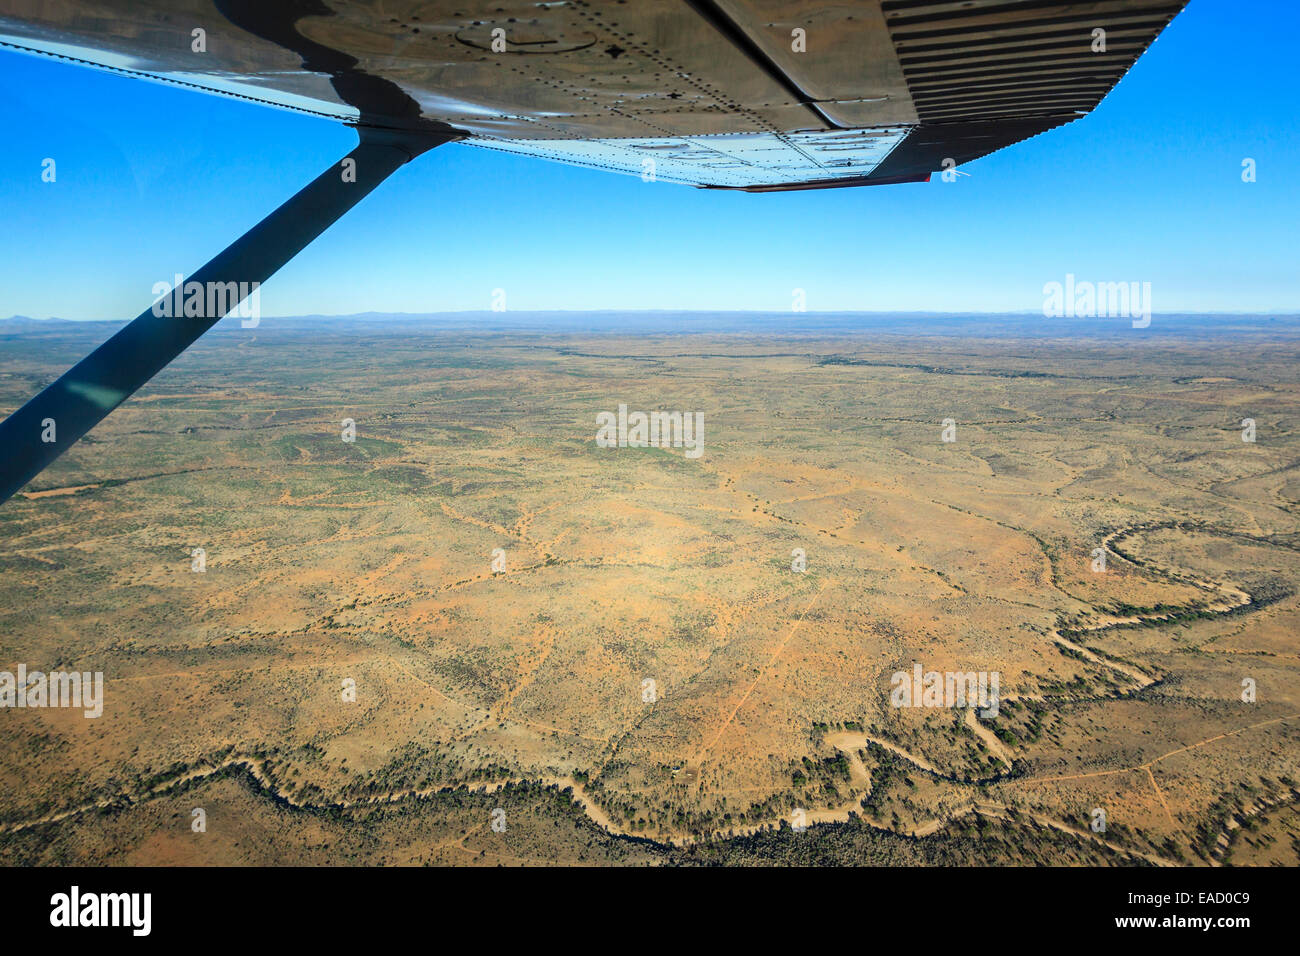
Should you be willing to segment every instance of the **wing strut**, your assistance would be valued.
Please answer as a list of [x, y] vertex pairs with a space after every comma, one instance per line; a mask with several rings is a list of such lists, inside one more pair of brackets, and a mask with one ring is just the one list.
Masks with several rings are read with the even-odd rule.
[[[259, 284], [265, 281], [403, 164], [429, 149], [458, 137], [450, 135], [377, 130], [361, 127], [359, 145], [169, 293], [171, 308], [149, 308], [0, 424], [0, 504], [13, 495], [237, 305]], [[185, 316], [185, 303], [198, 312], [194, 289], [202, 290], [202, 314]]]

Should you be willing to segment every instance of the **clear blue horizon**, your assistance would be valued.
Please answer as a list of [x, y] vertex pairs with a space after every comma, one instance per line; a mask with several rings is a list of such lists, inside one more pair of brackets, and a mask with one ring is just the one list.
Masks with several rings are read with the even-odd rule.
[[[528, 159], [464, 145], [442, 146], [405, 167], [268, 282], [260, 292], [263, 316], [487, 311], [495, 289], [504, 289], [510, 311], [790, 311], [793, 289], [804, 289], [808, 312], [1019, 313], [1041, 311], [1044, 285], [1073, 274], [1081, 280], [1150, 282], [1153, 313], [1295, 314], [1300, 311], [1300, 272], [1294, 261], [1300, 193], [1287, 170], [1300, 145], [1288, 76], [1300, 8], [1290, 3], [1194, 0], [1090, 116], [965, 166], [956, 182], [758, 195], [709, 191]], [[324, 120], [6, 51], [0, 53], [0, 101], [8, 106], [6, 147], [0, 153], [6, 227], [0, 240], [0, 315], [123, 320], [149, 306], [153, 283], [191, 272], [352, 148], [355, 133]], [[45, 157], [57, 161], [57, 182], [40, 179]], [[1243, 183], [1240, 164], [1256, 160], [1258, 181]]]

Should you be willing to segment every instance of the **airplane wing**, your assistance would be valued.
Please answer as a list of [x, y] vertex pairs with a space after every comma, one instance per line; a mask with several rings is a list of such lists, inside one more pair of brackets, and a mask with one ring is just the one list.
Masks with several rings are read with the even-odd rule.
[[0, 0], [0, 44], [197, 89], [308, 112], [363, 126], [449, 130], [472, 145], [696, 186], [763, 191], [917, 181], [1073, 120], [1096, 107], [1187, 0], [867, 0], [861, 3], [802, 0], [449, 0]]

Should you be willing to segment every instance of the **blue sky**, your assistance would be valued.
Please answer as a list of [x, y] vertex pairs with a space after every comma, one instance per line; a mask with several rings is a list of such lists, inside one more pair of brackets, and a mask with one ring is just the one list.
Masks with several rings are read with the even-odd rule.
[[[1296, 241], [1300, 228], [1300, 124], [1296, 123], [1292, 72], [1300, 6], [1287, 0], [1194, 0], [1095, 112], [1068, 126], [962, 167], [971, 175], [942, 183], [766, 195], [720, 193], [543, 162], [460, 145], [441, 147], [404, 168], [269, 281], [260, 295], [263, 315], [487, 310], [494, 288], [506, 289], [510, 310], [671, 309], [786, 311], [794, 288], [806, 289], [808, 310], [1022, 311], [1042, 308], [1042, 285], [1072, 272], [1080, 279], [1150, 281], [1155, 311], [1300, 312]], [[6, 135], [0, 154], [0, 315], [126, 320], [150, 305], [152, 283], [192, 271], [350, 149], [356, 134], [330, 122], [15, 53], [0, 52], [0, 108]], [[40, 181], [45, 156], [57, 159], [57, 183]], [[1258, 182], [1240, 181], [1244, 157], [1257, 160]]]

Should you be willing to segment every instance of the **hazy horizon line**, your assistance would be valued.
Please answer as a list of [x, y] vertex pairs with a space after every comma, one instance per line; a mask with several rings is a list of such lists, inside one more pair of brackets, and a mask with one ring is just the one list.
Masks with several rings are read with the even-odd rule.
[[[640, 314], [717, 316], [721, 315], [788, 316], [929, 316], [972, 317], [993, 316], [1031, 317], [1045, 321], [1069, 321], [1069, 317], [1043, 316], [1041, 309], [960, 311], [928, 309], [894, 310], [809, 310], [794, 312], [786, 310], [633, 308], [611, 307], [598, 309], [514, 309], [495, 311], [490, 309], [413, 312], [372, 310], [348, 313], [299, 313], [261, 316], [260, 320], [325, 319], [341, 319], [375, 317], [403, 317], [422, 318], [444, 316], [494, 316]], [[1176, 317], [1180, 316], [1300, 319], [1300, 311], [1211, 311], [1171, 310], [1151, 312], [1152, 316]], [[0, 323], [17, 321], [82, 323], [125, 322], [130, 318], [70, 318], [58, 316], [39, 317], [20, 314], [15, 314], [0, 319]]]

